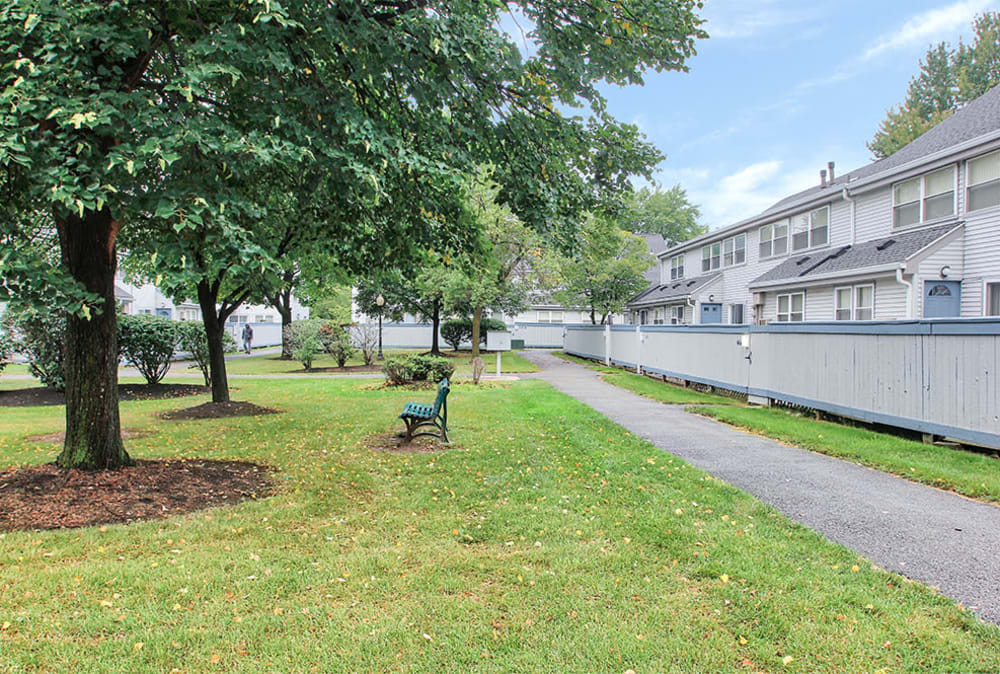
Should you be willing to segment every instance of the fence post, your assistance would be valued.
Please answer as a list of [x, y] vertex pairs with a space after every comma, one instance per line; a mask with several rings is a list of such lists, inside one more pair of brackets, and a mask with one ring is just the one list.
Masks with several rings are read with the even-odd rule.
[[605, 324], [605, 365], [610, 367], [611, 363], [611, 328], [610, 323]]
[[641, 360], [642, 356], [642, 341], [641, 324], [636, 326], [637, 349], [636, 354], [636, 373], [642, 375], [642, 370]]

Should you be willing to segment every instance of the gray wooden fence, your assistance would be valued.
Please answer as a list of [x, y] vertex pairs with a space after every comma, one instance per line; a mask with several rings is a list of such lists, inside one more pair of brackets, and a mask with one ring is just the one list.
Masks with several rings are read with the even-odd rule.
[[762, 326], [611, 326], [607, 328], [567, 328], [564, 349], [573, 354], [604, 360], [647, 372], [719, 387], [748, 395], [755, 402], [782, 401], [869, 422], [885, 424], [1000, 448], [1000, 319], [940, 319], [930, 320], [878, 322], [785, 323]]

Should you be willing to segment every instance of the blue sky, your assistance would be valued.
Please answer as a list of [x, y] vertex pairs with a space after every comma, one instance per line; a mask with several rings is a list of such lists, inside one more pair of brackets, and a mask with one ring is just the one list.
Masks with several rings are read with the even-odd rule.
[[956, 45], [960, 36], [968, 40], [974, 15], [999, 7], [988, 0], [843, 0], [836, 2], [789, 0], [707, 0], [703, 13], [711, 38], [700, 42], [689, 73], [650, 73], [643, 88], [604, 87], [615, 117], [637, 124], [666, 156], [655, 179], [667, 187], [679, 182], [702, 209], [702, 221], [714, 229], [753, 215], [785, 196], [819, 182], [819, 170], [834, 160], [839, 174], [872, 161], [864, 143], [871, 138], [887, 108], [902, 101], [907, 86], [928, 46], [944, 39]]

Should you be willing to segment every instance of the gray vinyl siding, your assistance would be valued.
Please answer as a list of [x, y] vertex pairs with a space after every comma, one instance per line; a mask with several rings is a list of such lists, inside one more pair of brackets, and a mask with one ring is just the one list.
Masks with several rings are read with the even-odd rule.
[[819, 321], [834, 320], [834, 303], [833, 286], [823, 286], [819, 287], [808, 288], [806, 295], [806, 320]]
[[892, 191], [890, 187], [884, 187], [867, 194], [859, 195], [856, 199], [856, 241], [862, 241], [874, 239], [890, 235], [892, 228]]
[[876, 279], [874, 298], [875, 307], [874, 316], [875, 320], [901, 320], [906, 318], [907, 302], [907, 289], [905, 285], [899, 283], [893, 278]]
[[983, 282], [1000, 280], [1000, 206], [972, 212], [966, 215], [964, 263], [964, 280], [962, 288], [962, 317], [982, 316], [984, 311]]
[[851, 244], [851, 228], [851, 204], [843, 199], [839, 199], [832, 202], [830, 209], [829, 240], [832, 247], [842, 246]]

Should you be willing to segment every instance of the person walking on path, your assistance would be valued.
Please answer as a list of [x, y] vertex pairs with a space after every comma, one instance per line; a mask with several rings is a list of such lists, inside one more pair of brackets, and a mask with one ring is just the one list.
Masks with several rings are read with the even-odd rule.
[[246, 354], [249, 355], [251, 352], [253, 336], [253, 330], [250, 324], [248, 322], [244, 327], [242, 333], [243, 347]]

